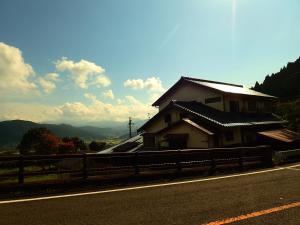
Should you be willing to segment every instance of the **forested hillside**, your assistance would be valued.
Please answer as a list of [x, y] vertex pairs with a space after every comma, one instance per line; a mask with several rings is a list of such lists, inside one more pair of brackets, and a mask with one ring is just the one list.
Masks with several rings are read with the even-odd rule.
[[300, 132], [300, 56], [295, 62], [289, 63], [285, 66], [277, 73], [266, 76], [264, 81], [260, 85], [257, 81], [253, 89], [258, 91], [279, 97], [279, 101], [275, 105], [274, 112], [282, 117], [288, 121], [287, 127], [293, 130]]
[[28, 131], [31, 127], [32, 128], [44, 127], [50, 130], [55, 134], [60, 137], [67, 137], [65, 136], [73, 137], [77, 137], [81, 138], [85, 140], [101, 140], [108, 137], [114, 137], [126, 133], [126, 126], [122, 131], [121, 129], [117, 130], [112, 128], [104, 128], [89, 126], [77, 127], [66, 124], [43, 124], [35, 123], [30, 121], [16, 120], [10, 121], [4, 121], [0, 122], [0, 145], [6, 145], [10, 144], [15, 145], [19, 143], [24, 133]]
[[290, 62], [285, 66], [278, 72], [274, 74], [274, 73], [265, 77], [264, 81], [260, 84], [257, 81], [253, 89], [267, 94], [273, 95], [280, 98], [281, 100], [285, 100], [295, 99], [300, 97], [300, 57], [294, 62]]

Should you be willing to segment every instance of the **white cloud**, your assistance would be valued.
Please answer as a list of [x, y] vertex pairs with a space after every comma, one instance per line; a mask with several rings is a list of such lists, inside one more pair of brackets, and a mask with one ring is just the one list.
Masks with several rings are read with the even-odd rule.
[[59, 74], [55, 73], [48, 73], [46, 76], [47, 79], [53, 81], [58, 81], [59, 77]]
[[44, 90], [44, 92], [48, 94], [52, 92], [56, 87], [55, 83], [51, 81], [49, 81], [44, 78], [40, 77], [38, 80], [40, 84]]
[[126, 96], [124, 100], [118, 99], [117, 104], [113, 104], [105, 103], [101, 101], [95, 96], [91, 94], [87, 93], [84, 95], [89, 101], [90, 99], [90, 104], [85, 104], [81, 102], [69, 102], [57, 108], [62, 112], [62, 117], [70, 120], [93, 121], [101, 121], [105, 120], [118, 121], [124, 121], [128, 120], [128, 117], [132, 117], [136, 119], [144, 119], [148, 118], [148, 113], [153, 116], [158, 110], [150, 106], [150, 104], [146, 104], [141, 102], [132, 96]]
[[66, 58], [63, 58], [55, 62], [56, 69], [61, 72], [66, 71], [72, 74], [75, 84], [84, 89], [88, 88], [88, 82], [93, 76], [97, 74], [101, 74], [105, 72], [105, 69], [100, 66], [96, 65], [95, 63], [84, 60], [83, 59], [78, 62], [75, 62]]
[[113, 90], [108, 90], [104, 92], [103, 93], [104, 96], [109, 98], [114, 99], [114, 95], [112, 91]]
[[26, 103], [13, 103], [9, 102], [11, 103], [1, 103], [0, 112], [0, 120], [11, 120], [16, 119], [27, 120], [36, 122], [55, 121], [59, 120], [60, 119], [62, 115], [62, 111], [58, 108], [41, 104], [37, 104], [33, 103], [30, 104]]
[[124, 84], [125, 87], [129, 87], [133, 89], [143, 89], [144, 87], [144, 81], [141, 79], [129, 79], [125, 81]]
[[64, 118], [65, 117], [78, 117], [80, 118], [91, 115], [90, 114], [90, 110], [87, 106], [80, 102], [76, 102], [70, 103], [68, 102], [63, 105], [63, 106], [57, 108], [63, 113]]
[[3, 103], [0, 108], [0, 120], [6, 120], [17, 119], [30, 120], [36, 122], [61, 122], [75, 124], [83, 124], [93, 122], [109, 121], [122, 122], [127, 121], [129, 116], [135, 119], [148, 119], [148, 114], [152, 116], [157, 113], [157, 109], [150, 106], [150, 103], [144, 103], [131, 96], [127, 96], [122, 99], [118, 99], [112, 104], [101, 101], [94, 95], [87, 93], [83, 95], [88, 101], [87, 103], [77, 101], [71, 102], [67, 102], [61, 105], [56, 105], [52, 106], [44, 104], [29, 103]]
[[84, 96], [86, 98], [93, 101], [97, 99], [96, 96], [89, 93], [85, 93]]
[[43, 89], [45, 93], [50, 94], [56, 87], [56, 86], [55, 82], [59, 80], [58, 79], [59, 75], [56, 73], [49, 73], [43, 78], [44, 77], [40, 77], [38, 80]]
[[0, 41], [0, 86], [1, 92], [6, 91], [13, 92], [11, 91], [26, 93], [33, 92], [37, 93], [37, 87], [35, 83], [29, 80], [32, 76], [33, 78], [35, 74], [31, 65], [24, 62], [23, 56], [21, 51], [17, 48], [6, 44]]
[[95, 83], [97, 87], [106, 87], [110, 85], [111, 84], [111, 80], [106, 76], [105, 75], [101, 75], [96, 78], [94, 83]]
[[124, 103], [124, 100], [120, 99], [117, 99], [117, 104], [121, 104]]
[[152, 91], [156, 91], [160, 92], [165, 90], [164, 89], [162, 86], [162, 83], [159, 77], [149, 77], [151, 78], [147, 78], [144, 83], [145, 88], [150, 90]]
[[153, 92], [162, 92], [165, 90], [162, 85], [162, 83], [159, 77], [150, 77], [144, 80], [140, 79], [129, 79], [124, 82], [124, 86], [127, 87], [129, 87], [133, 89], [147, 89]]

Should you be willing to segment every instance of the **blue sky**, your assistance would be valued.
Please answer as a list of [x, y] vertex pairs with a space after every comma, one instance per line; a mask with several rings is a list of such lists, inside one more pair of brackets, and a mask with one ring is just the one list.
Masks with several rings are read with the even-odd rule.
[[[256, 80], [262, 81], [266, 75], [277, 71], [289, 61], [293, 61], [300, 56], [300, 2], [296, 0], [182, 0], [127, 0], [109, 0], [105, 1], [95, 0], [82, 1], [76, 0], [30, 0], [26, 1], [4, 0], [0, 3], [0, 46], [0, 90], [1, 98], [0, 120], [11, 119], [25, 119], [37, 121], [64, 122], [76, 124], [95, 123], [106, 120], [123, 121], [130, 115], [137, 119], [142, 119], [156, 112], [149, 105], [160, 95], [183, 75], [242, 84], [252, 86]], [[11, 64], [17, 60], [17, 67]]]

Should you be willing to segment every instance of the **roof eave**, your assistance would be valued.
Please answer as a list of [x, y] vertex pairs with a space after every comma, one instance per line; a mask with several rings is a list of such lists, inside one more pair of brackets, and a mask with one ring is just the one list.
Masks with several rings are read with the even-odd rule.
[[181, 82], [187, 80], [182, 76], [177, 82], [162, 95], [151, 105], [154, 106], [159, 106], [159, 103], [170, 93], [179, 85], [180, 85]]
[[168, 109], [173, 105], [174, 105], [174, 101], [171, 101], [167, 106], [158, 112], [150, 119], [144, 123], [141, 127], [136, 130], [139, 132], [144, 131], [145, 127], [149, 125], [151, 122], [155, 120], [155, 118], [156, 118]]

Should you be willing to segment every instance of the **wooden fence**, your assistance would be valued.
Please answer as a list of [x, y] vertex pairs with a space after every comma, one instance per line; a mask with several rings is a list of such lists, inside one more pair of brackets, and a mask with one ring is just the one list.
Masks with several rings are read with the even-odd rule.
[[254, 147], [221, 148], [211, 149], [188, 149], [178, 150], [156, 151], [150, 151], [130, 153], [94, 154], [77, 154], [55, 155], [32, 155], [0, 156], [0, 179], [15, 179], [21, 186], [24, 182], [24, 178], [28, 178], [37, 176], [53, 174], [60, 175], [67, 174], [71, 177], [86, 179], [91, 176], [101, 176], [110, 175], [116, 172], [128, 171], [126, 173], [138, 175], [143, 172], [151, 170], [160, 171], [166, 169], [170, 169], [178, 172], [184, 169], [197, 167], [207, 170], [212, 174], [219, 167], [230, 167], [235, 166], [241, 169], [248, 164], [259, 164], [267, 166], [272, 166], [272, 151], [269, 146], [258, 146]]
[[278, 164], [291, 163], [300, 161], [300, 149], [290, 149], [292, 150], [277, 151], [275, 152], [274, 157], [273, 157], [276, 164]]

